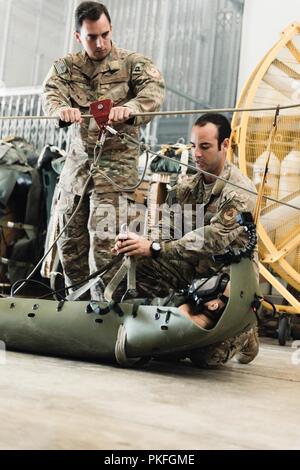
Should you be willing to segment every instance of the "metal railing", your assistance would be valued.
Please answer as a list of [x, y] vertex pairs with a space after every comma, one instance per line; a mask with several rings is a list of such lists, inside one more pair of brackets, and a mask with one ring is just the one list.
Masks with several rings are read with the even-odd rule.
[[[8, 120], [0, 121], [0, 140], [10, 136], [16, 136], [24, 138], [28, 142], [32, 143], [37, 150], [41, 150], [45, 144], [55, 145], [62, 149], [68, 149], [70, 136], [69, 135], [68, 129], [59, 129], [56, 125], [55, 121], [47, 120]], [[23, 88], [0, 90], [0, 115], [3, 116], [38, 116], [43, 115], [41, 99], [41, 87], [35, 88]]]

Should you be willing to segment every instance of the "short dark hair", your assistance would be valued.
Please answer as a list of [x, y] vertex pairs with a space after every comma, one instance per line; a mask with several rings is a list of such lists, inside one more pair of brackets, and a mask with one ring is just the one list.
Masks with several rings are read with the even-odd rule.
[[218, 143], [219, 149], [221, 148], [221, 144], [225, 139], [230, 137], [231, 131], [231, 126], [228, 120], [224, 115], [215, 113], [206, 113], [199, 117], [194, 124], [194, 126], [197, 126], [202, 127], [209, 123], [215, 124], [218, 129]]
[[83, 22], [86, 19], [93, 21], [97, 21], [103, 13], [105, 15], [111, 25], [111, 19], [108, 11], [105, 5], [97, 2], [91, 1], [85, 1], [78, 5], [75, 12], [75, 27], [77, 32], [80, 32]]

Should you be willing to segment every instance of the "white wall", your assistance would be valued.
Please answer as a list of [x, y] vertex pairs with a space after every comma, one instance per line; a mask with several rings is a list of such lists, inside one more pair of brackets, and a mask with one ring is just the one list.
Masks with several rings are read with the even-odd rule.
[[239, 76], [238, 85], [238, 97], [241, 90], [249, 76], [258, 63], [268, 51], [280, 38], [280, 33], [291, 23], [300, 22], [300, 0], [245, 0], [243, 23], [241, 51]]
[[45, 77], [54, 59], [65, 55], [72, 45], [71, 37], [73, 11], [76, 0], [21, 0], [0, 0], [0, 89], [6, 87], [19, 87], [40, 85]]

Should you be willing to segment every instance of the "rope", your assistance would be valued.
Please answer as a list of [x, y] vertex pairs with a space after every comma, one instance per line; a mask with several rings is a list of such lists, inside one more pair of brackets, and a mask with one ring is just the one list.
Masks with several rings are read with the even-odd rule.
[[[184, 111], [180, 110], [172, 111], [150, 112], [146, 112], [136, 113], [132, 114], [132, 117], [161, 116], [188, 115], [196, 114], [213, 113], [229, 113], [250, 112], [271, 111], [275, 111], [278, 109], [282, 110], [289, 109], [298, 108], [300, 107], [300, 103], [297, 104], [284, 106], [255, 108], [218, 108], [214, 109], [208, 108], [192, 110], [186, 110]], [[57, 116], [40, 116], [28, 115], [26, 116], [0, 116], [0, 120], [57, 120], [60, 118]], [[89, 119], [94, 117], [90, 114], [85, 114], [80, 117]]]
[[[247, 188], [243, 187], [224, 178], [213, 174], [204, 170], [201, 170], [189, 164], [182, 162], [178, 162], [178, 160], [174, 158], [159, 154], [151, 150], [148, 146], [146, 149], [151, 155], [160, 157], [160, 158], [168, 160], [192, 170], [195, 172], [204, 174], [204, 175], [212, 177], [236, 188], [242, 190], [251, 194], [257, 197], [258, 196], [257, 192]], [[289, 203], [278, 200], [269, 196], [262, 195], [262, 198], [281, 205], [300, 211], [300, 207], [294, 205]], [[122, 138], [128, 140], [133, 143], [139, 146], [139, 142], [130, 136], [124, 133], [119, 133], [118, 131], [117, 135]], [[117, 184], [110, 180], [113, 185]], [[280, 108], [278, 107], [275, 109], [277, 110]], [[126, 190], [121, 188], [124, 192]]]
[[[82, 194], [75, 210], [68, 222], [62, 229], [53, 242], [47, 251], [27, 277], [22, 283], [14, 292], [15, 294], [24, 287], [24, 286], [33, 276], [66, 230], [77, 214], [81, 206], [87, 190], [93, 176], [91, 171], [83, 188]], [[300, 104], [290, 105], [291, 106], [280, 107], [279, 105], [275, 108], [251, 108], [247, 109], [243, 108], [240, 109], [236, 108], [210, 109], [209, 112], [230, 112], [263, 111], [276, 111], [275, 122], [277, 127], [277, 119], [280, 109], [288, 109], [300, 107]], [[256, 192], [242, 187], [220, 176], [214, 175], [204, 170], [197, 169], [193, 166], [180, 161], [180, 165], [202, 174], [213, 177], [222, 181], [225, 183], [256, 196]], [[205, 110], [180, 111], [153, 113], [137, 113], [133, 116], [152, 116], [182, 114], [198, 114], [208, 112], [206, 108]], [[98, 154], [94, 153], [94, 158], [93, 167], [96, 167], [100, 160], [103, 150], [104, 143], [109, 129], [106, 129], [102, 132], [100, 141], [97, 141], [95, 148], [100, 148]], [[145, 175], [148, 163], [148, 154], [167, 159], [177, 164], [179, 163], [176, 159], [159, 154], [150, 150], [148, 146], [144, 146], [147, 154], [147, 159], [143, 175]], [[0, 116], [0, 120], [17, 119], [57, 119], [57, 117], [39, 116], [16, 116], [14, 117]], [[137, 188], [142, 183], [142, 178], [133, 188], [123, 188], [118, 185], [104, 173], [102, 173], [104, 177], [120, 190], [126, 192]], [[281, 204], [293, 209], [300, 210], [300, 207], [284, 202], [268, 196], [261, 195], [262, 198]], [[121, 139], [125, 139], [134, 143], [140, 148], [140, 142], [125, 133], [120, 133], [114, 130], [114, 134], [119, 136]], [[92, 115], [84, 115], [82, 117], [92, 117]], [[271, 142], [271, 132], [269, 144]]]
[[37, 270], [42, 264], [52, 250], [55, 245], [75, 217], [79, 210], [82, 204], [83, 198], [85, 194], [92, 177], [90, 174], [83, 189], [83, 191], [77, 206], [74, 212], [70, 218], [67, 224], [63, 227], [61, 231], [57, 236], [50, 247], [34, 268], [27, 277], [24, 281], [14, 292], [14, 294], [15, 294], [24, 287], [24, 286], [32, 277], [36, 272]]
[[[279, 112], [280, 110], [300, 107], [300, 103], [295, 105], [271, 107], [267, 108], [234, 108], [204, 109], [185, 111], [162, 112], [152, 113], [136, 113], [132, 116], [155, 116], [187, 114], [199, 114], [209, 112], [239, 112], [262, 111], [274, 111]], [[225, 183], [256, 196], [258, 196], [256, 192], [242, 187], [223, 178], [212, 174], [206, 171], [197, 169], [194, 166], [181, 162], [180, 165], [199, 173], [219, 179]], [[100, 174], [110, 183], [120, 191], [129, 192], [133, 191], [139, 187], [142, 181], [142, 177], [137, 184], [130, 188], [123, 188], [116, 183], [108, 176], [103, 172]], [[58, 117], [44, 116], [16, 116], [12, 117], [0, 116], [0, 120], [6, 120], [13, 119], [11, 120], [24, 119], [58, 119]], [[300, 210], [300, 207], [294, 205], [289, 203], [278, 200], [269, 196], [262, 195], [262, 198], [285, 206], [296, 210]], [[163, 158], [178, 164], [177, 160], [154, 152], [147, 148], [147, 153]], [[124, 134], [116, 133], [117, 135], [131, 141], [140, 147], [140, 142]], [[92, 118], [92, 115], [83, 115], [82, 118]], [[146, 172], [148, 162], [147, 160], [143, 175], [144, 176]], [[90, 175], [88, 182], [89, 182], [93, 175]], [[96, 161], [99, 162], [99, 154]], [[94, 167], [97, 165], [94, 162]]]
[[[66, 230], [77, 214], [81, 206], [89, 185], [92, 179], [92, 174], [90, 173], [84, 186], [82, 192], [80, 199], [76, 208], [74, 212], [65, 226], [61, 230], [55, 239], [52, 244], [44, 255], [35, 266], [34, 268], [26, 278], [22, 284], [15, 290], [14, 294], [15, 294], [24, 287], [24, 286], [33, 276], [52, 250], [53, 248]], [[94, 163], [97, 164], [100, 159], [101, 155], [102, 155], [104, 142], [108, 131], [103, 131], [100, 141], [97, 141], [97, 145], [100, 149]]]
[[[96, 163], [93, 163], [90, 170], [92, 175], [96, 174], [95, 173], [99, 174], [105, 179], [113, 186], [117, 188], [119, 191], [124, 192], [132, 192], [139, 187], [142, 183], [146, 174], [147, 169], [149, 161], [149, 152], [147, 148], [145, 147], [146, 156], [146, 160], [144, 168], [142, 175], [138, 181], [134, 186], [128, 188], [124, 188], [119, 185], [108, 176], [104, 171], [100, 170]], [[99, 159], [99, 158], [96, 159], [96, 148], [95, 146], [94, 153], [94, 158], [98, 163]], [[141, 150], [141, 147], [140, 143], [137, 140], [136, 142], [139, 146]]]
[[277, 130], [278, 119], [279, 113], [279, 107], [277, 107], [275, 114], [273, 123], [271, 131], [269, 135], [269, 137], [266, 151], [267, 153], [267, 157], [264, 169], [263, 177], [260, 185], [256, 206], [254, 212], [254, 223], [257, 225], [259, 218], [259, 217], [261, 210], [264, 192], [269, 167], [269, 163], [271, 155], [271, 147], [273, 143]]

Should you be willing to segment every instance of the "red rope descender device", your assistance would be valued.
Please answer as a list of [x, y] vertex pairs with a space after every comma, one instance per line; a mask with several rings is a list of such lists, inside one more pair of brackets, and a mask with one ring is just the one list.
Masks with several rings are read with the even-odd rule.
[[113, 106], [113, 101], [109, 99], [103, 99], [105, 100], [96, 101], [91, 103], [90, 106], [90, 112], [93, 116], [100, 130], [103, 130], [108, 123], [108, 120], [110, 112]]
[[95, 120], [100, 130], [99, 133], [95, 148], [100, 148], [100, 153], [102, 149], [107, 135], [108, 130], [112, 135], [117, 133], [115, 130], [108, 126], [108, 121], [110, 112], [113, 106], [113, 101], [109, 99], [105, 99], [103, 100], [95, 101], [90, 104], [90, 112]]

